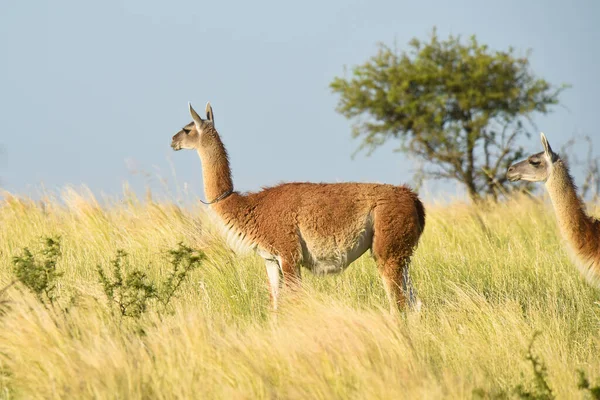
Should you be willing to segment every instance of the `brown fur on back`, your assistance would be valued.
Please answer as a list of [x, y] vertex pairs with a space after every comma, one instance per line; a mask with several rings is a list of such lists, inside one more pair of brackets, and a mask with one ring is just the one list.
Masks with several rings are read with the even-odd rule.
[[252, 242], [270, 252], [283, 253], [277, 255], [294, 256], [296, 262], [303, 262], [299, 258], [301, 240], [314, 239], [315, 245], [329, 247], [333, 250], [339, 246], [352, 246], [349, 242], [362, 227], [365, 221], [377, 208], [392, 207], [397, 211], [392, 215], [398, 224], [406, 224], [409, 229], [416, 228], [421, 234], [425, 224], [425, 212], [422, 204], [415, 193], [406, 187], [383, 184], [357, 183], [287, 183], [267, 188], [259, 192], [242, 195], [236, 193], [225, 200], [213, 206], [222, 219], [225, 225], [230, 225]]

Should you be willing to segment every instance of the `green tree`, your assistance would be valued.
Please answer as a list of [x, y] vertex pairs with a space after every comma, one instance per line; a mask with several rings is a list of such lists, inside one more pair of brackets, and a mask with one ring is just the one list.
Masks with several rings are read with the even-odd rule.
[[409, 43], [410, 51], [401, 53], [382, 44], [375, 55], [364, 64], [353, 68], [351, 78], [336, 77], [330, 85], [332, 91], [340, 96], [337, 111], [354, 122], [352, 136], [364, 139], [358, 150], [368, 148], [368, 154], [389, 139], [400, 139], [400, 150], [415, 156], [423, 162], [417, 173], [417, 178], [452, 179], [463, 183], [470, 198], [476, 201], [487, 195], [496, 199], [501, 192], [510, 190], [505, 175], [507, 166], [523, 156], [523, 149], [518, 144], [520, 136], [530, 136], [525, 125], [532, 126], [532, 115], [536, 113], [547, 114], [550, 106], [558, 104], [558, 96], [568, 85], [556, 87], [532, 74], [528, 56], [518, 57], [513, 48], [503, 51], [493, 51], [478, 42], [474, 35], [464, 44], [459, 37], [451, 36], [445, 41], [439, 39], [435, 28], [428, 43], [414, 38]]

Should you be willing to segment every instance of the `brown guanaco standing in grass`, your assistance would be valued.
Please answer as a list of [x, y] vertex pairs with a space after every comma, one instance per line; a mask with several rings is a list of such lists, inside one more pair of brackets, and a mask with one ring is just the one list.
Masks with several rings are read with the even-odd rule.
[[589, 216], [584, 212], [585, 207], [577, 192], [574, 182], [565, 163], [557, 154], [553, 152], [545, 135], [541, 133], [541, 141], [545, 151], [529, 156], [526, 160], [516, 163], [509, 167], [507, 174], [508, 179], [512, 181], [521, 180], [535, 182], [540, 181], [544, 182], [554, 208], [559, 228], [563, 237], [567, 243], [572, 256], [576, 264], [585, 278], [595, 286], [600, 287], [600, 221]]
[[417, 305], [409, 274], [409, 262], [425, 226], [425, 210], [417, 195], [407, 187], [370, 183], [312, 183], [298, 182], [281, 184], [253, 193], [242, 194], [234, 191], [230, 167], [226, 150], [215, 127], [213, 110], [209, 103], [206, 107], [206, 119], [202, 119], [190, 104], [189, 110], [193, 120], [173, 137], [171, 145], [174, 150], [187, 149], [196, 150], [201, 160], [205, 195], [212, 210], [218, 218], [230, 245], [254, 250], [265, 260], [273, 309], [277, 309], [281, 278], [286, 285], [294, 286], [300, 282], [300, 265], [317, 274], [339, 273], [369, 249], [374, 257], [392, 309]]

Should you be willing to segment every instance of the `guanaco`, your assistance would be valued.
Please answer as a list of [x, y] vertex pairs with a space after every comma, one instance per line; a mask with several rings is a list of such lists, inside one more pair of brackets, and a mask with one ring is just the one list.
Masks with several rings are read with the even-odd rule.
[[374, 257], [392, 309], [404, 309], [417, 304], [409, 273], [409, 262], [425, 226], [425, 209], [417, 194], [407, 187], [373, 183], [314, 183], [302, 182], [284, 183], [252, 193], [237, 193], [234, 189], [227, 151], [215, 127], [213, 110], [209, 102], [206, 107], [206, 118], [202, 119], [189, 103], [189, 110], [193, 120], [173, 136], [171, 145], [174, 150], [188, 149], [196, 150], [201, 160], [205, 197], [210, 208], [216, 215], [231, 247], [255, 250], [265, 260], [273, 310], [277, 310], [281, 283], [294, 287], [301, 281], [301, 265], [316, 274], [339, 273], [369, 249]]

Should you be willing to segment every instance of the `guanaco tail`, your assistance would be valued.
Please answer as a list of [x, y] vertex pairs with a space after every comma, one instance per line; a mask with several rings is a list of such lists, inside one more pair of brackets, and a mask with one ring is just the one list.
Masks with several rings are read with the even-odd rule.
[[205, 197], [211, 211], [216, 214], [230, 245], [256, 251], [265, 260], [272, 307], [277, 309], [281, 284], [293, 287], [300, 283], [301, 265], [316, 274], [339, 273], [369, 249], [374, 258], [392, 309], [403, 309], [417, 305], [409, 273], [409, 265], [411, 257], [425, 226], [425, 209], [417, 195], [407, 187], [370, 183], [311, 183], [303, 182], [285, 183], [256, 192], [243, 194], [234, 190], [228, 155], [214, 124], [214, 113], [209, 103], [206, 107], [206, 119], [202, 119], [189, 103], [189, 110], [193, 120], [173, 136], [171, 145], [174, 150], [187, 149], [196, 150], [201, 160]]
[[554, 208], [559, 228], [562, 236], [568, 245], [571, 255], [583, 276], [594, 286], [600, 287], [600, 221], [591, 217], [586, 214], [584, 204], [578, 195], [574, 182], [564, 161], [552, 150], [545, 135], [541, 132], [541, 141], [545, 151], [529, 156], [526, 160], [516, 163], [508, 168], [507, 178], [512, 181], [521, 180], [535, 182], [540, 181], [544, 182]]

